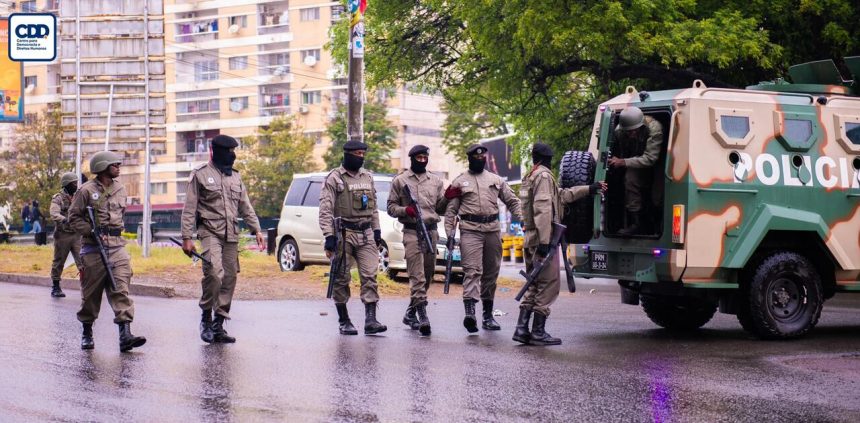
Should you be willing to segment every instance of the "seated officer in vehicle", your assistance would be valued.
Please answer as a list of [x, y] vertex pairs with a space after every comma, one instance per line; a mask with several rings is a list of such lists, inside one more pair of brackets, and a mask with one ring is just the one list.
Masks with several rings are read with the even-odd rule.
[[643, 195], [643, 189], [651, 183], [653, 172], [653, 167], [658, 160], [663, 139], [663, 127], [660, 122], [649, 116], [645, 116], [639, 107], [631, 106], [621, 111], [618, 124], [614, 130], [614, 136], [615, 144], [619, 150], [608, 162], [609, 166], [616, 169], [626, 168], [625, 177], [625, 208], [627, 213], [626, 226], [617, 233], [623, 236], [640, 234], [642, 229]]

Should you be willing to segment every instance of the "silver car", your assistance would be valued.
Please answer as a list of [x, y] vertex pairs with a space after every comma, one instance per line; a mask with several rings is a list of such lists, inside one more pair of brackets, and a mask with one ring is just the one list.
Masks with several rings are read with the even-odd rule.
[[[310, 264], [330, 264], [324, 253], [324, 238], [318, 222], [319, 210], [319, 195], [327, 173], [294, 174], [293, 181], [285, 197], [278, 226], [277, 241], [279, 266], [282, 271], [297, 271]], [[388, 215], [386, 210], [389, 191], [393, 176], [376, 174], [374, 178], [381, 231], [383, 242], [379, 250], [380, 258], [379, 269], [393, 278], [400, 272], [406, 272], [405, 251], [402, 241], [402, 224]], [[436, 273], [445, 272], [446, 241], [443, 237], [437, 245]], [[458, 245], [454, 251], [453, 280], [462, 280], [462, 269], [460, 265], [460, 253]]]

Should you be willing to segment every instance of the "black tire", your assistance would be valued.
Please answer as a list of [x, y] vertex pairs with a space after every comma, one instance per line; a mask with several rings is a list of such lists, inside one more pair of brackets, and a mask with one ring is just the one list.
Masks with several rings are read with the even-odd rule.
[[281, 271], [300, 271], [304, 269], [304, 267], [300, 260], [299, 250], [295, 240], [288, 238], [281, 242], [281, 244], [278, 250], [278, 255], [277, 255], [279, 266]]
[[399, 273], [399, 271], [390, 267], [388, 267], [385, 272], [385, 273], [390, 279], [395, 280], [396, 280], [396, 278]]
[[743, 281], [741, 308], [738, 313], [738, 318], [745, 330], [762, 339], [787, 339], [802, 336], [812, 329], [818, 323], [823, 305], [823, 296], [820, 276], [809, 260], [801, 254], [787, 251], [774, 252], [765, 258], [753, 269], [751, 281]]
[[646, 314], [655, 324], [669, 330], [682, 331], [689, 331], [698, 329], [711, 320], [717, 309], [717, 303], [695, 298], [641, 295], [641, 304]]
[[[593, 237], [593, 202], [590, 196], [564, 206], [564, 213], [562, 217], [562, 223], [567, 226], [566, 236], [567, 242], [576, 244], [587, 243]], [[580, 185], [589, 185], [593, 183], [596, 163], [591, 153], [586, 151], [568, 151], [562, 157], [559, 171], [561, 188], [567, 188]]]

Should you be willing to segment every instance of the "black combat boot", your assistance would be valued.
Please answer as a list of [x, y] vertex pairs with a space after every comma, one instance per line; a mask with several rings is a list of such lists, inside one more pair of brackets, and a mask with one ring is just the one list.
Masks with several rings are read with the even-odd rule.
[[545, 325], [547, 317], [538, 312], [534, 312], [534, 318], [531, 336], [531, 344], [543, 346], [550, 345], [559, 345], [562, 343], [561, 339], [552, 337], [552, 336], [545, 332]]
[[119, 328], [119, 333], [120, 351], [125, 352], [137, 347], [143, 346], [146, 342], [146, 338], [141, 336], [134, 336], [131, 331], [130, 326], [130, 322], [123, 322], [118, 324]]
[[406, 313], [403, 318], [403, 323], [408, 326], [413, 330], [418, 330], [418, 320], [416, 317], [416, 309], [411, 305], [406, 309]]
[[482, 328], [485, 330], [500, 330], [501, 328], [499, 324], [495, 320], [493, 314], [493, 300], [482, 300], [483, 311], [483, 315]]
[[64, 292], [62, 290], [60, 286], [60, 281], [58, 280], [53, 280], [53, 284], [51, 294], [52, 298], [53, 297], [61, 298], [66, 296]]
[[417, 312], [418, 322], [418, 330], [422, 336], [429, 336], [431, 333], [431, 328], [429, 320], [426, 311], [426, 303], [423, 302], [415, 307]]
[[227, 331], [223, 328], [223, 324], [225, 319], [223, 315], [216, 315], [213, 321], [212, 326], [212, 330], [214, 341], [220, 343], [236, 343], [236, 338], [228, 335]]
[[475, 315], [475, 308], [476, 300], [470, 299], [464, 299], [465, 315], [463, 322], [464, 327], [466, 328], [469, 333], [474, 333], [478, 331], [476, 318]]
[[528, 327], [532, 312], [530, 309], [520, 308], [520, 310], [515, 332], [512, 339], [515, 341], [525, 344], [529, 344], [531, 340], [531, 334]]
[[200, 338], [205, 342], [210, 344], [215, 342], [214, 338], [214, 334], [212, 326], [212, 321], [211, 310], [202, 310], [202, 316], [200, 326]]
[[358, 333], [356, 329], [351, 322], [348, 313], [346, 304], [335, 303], [339, 319], [339, 330], [340, 334], [345, 335], [357, 335]]
[[92, 323], [82, 323], [83, 329], [81, 343], [81, 350], [89, 350], [94, 349], [94, 344], [92, 327]]
[[376, 312], [377, 302], [371, 303], [365, 303], [366, 317], [364, 331], [365, 334], [375, 334], [385, 332], [387, 329], [387, 327], [376, 320]]
[[618, 231], [618, 234], [622, 236], [629, 236], [636, 235], [640, 233], [640, 216], [639, 212], [631, 212], [627, 211], [628, 221], [628, 225], [624, 228]]

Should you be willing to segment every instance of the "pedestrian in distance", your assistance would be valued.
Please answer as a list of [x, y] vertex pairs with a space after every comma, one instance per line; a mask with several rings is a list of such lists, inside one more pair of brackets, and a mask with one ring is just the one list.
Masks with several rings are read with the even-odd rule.
[[[402, 322], [425, 336], [431, 335], [431, 327], [426, 309], [427, 303], [427, 293], [435, 273], [436, 253], [436, 245], [439, 239], [437, 226], [447, 205], [447, 200], [444, 195], [444, 184], [441, 178], [427, 171], [429, 156], [429, 147], [422, 145], [417, 145], [409, 150], [410, 167], [399, 173], [392, 181], [387, 207], [388, 214], [397, 219], [403, 226], [402, 230], [410, 289], [410, 302]], [[419, 221], [419, 217], [423, 218], [423, 228]]]
[[[124, 247], [126, 242], [121, 236], [127, 196], [125, 188], [117, 179], [120, 174], [121, 156], [111, 151], [102, 151], [93, 155], [89, 161], [90, 170], [96, 177], [82, 185], [73, 197], [68, 216], [70, 227], [81, 236], [81, 307], [76, 316], [83, 326], [81, 349], [94, 349], [92, 326], [99, 315], [103, 291], [114, 313], [114, 322], [119, 326], [119, 341], [120, 351], [125, 352], [146, 344], [146, 338], [132, 335], [131, 328], [135, 310], [133, 301], [129, 296], [129, 285], [133, 273], [130, 263], [130, 256]], [[93, 236], [93, 228], [97, 228], [104, 251], [100, 251], [99, 241]], [[115, 284], [113, 288], [106, 263], [110, 267]], [[90, 217], [88, 207], [92, 207], [94, 222]]]
[[59, 285], [67, 257], [71, 253], [77, 268], [80, 273], [81, 263], [79, 253], [81, 246], [81, 238], [70, 225], [69, 218], [69, 210], [72, 199], [77, 190], [77, 178], [74, 172], [66, 172], [61, 177], [61, 190], [52, 196], [49, 212], [51, 219], [54, 223], [53, 241], [54, 245], [54, 255], [51, 270], [52, 288], [51, 297], [66, 297]]
[[22, 208], [21, 216], [22, 220], [22, 234], [29, 234], [32, 228], [31, 218], [30, 203], [31, 202], [27, 201]]
[[195, 168], [191, 173], [181, 220], [181, 233], [184, 253], [190, 256], [197, 250], [192, 239], [195, 230], [202, 245], [202, 257], [208, 260], [203, 263], [202, 293], [199, 305], [202, 311], [200, 326], [200, 338], [207, 343], [234, 343], [236, 338], [229, 335], [224, 327], [225, 320], [230, 318], [230, 312], [239, 269], [239, 218], [245, 220], [261, 249], [265, 244], [259, 222], [238, 171], [232, 168], [236, 158], [235, 149], [239, 144], [234, 138], [226, 135], [217, 135], [211, 141], [211, 161]]
[[[523, 209], [524, 237], [524, 255], [527, 272], [531, 272], [533, 268], [546, 259], [552, 248], [559, 248], [559, 245], [551, 245], [553, 224], [560, 222], [563, 204], [570, 203], [589, 195], [593, 195], [606, 186], [604, 182], [596, 182], [590, 186], [585, 185], [568, 188], [560, 191], [551, 170], [553, 151], [547, 144], [535, 143], [532, 149], [533, 167], [523, 181], [519, 194]], [[558, 257], [551, 257], [530, 286], [520, 305], [519, 315], [513, 340], [524, 344], [543, 345], [559, 345], [563, 341], [548, 334], [545, 329], [545, 323], [550, 314], [550, 307], [558, 298], [560, 287], [560, 271]], [[534, 322], [530, 332], [528, 326], [533, 312]]]
[[33, 225], [32, 232], [35, 233], [42, 233], [42, 225], [41, 223], [44, 216], [43, 216], [39, 207], [39, 202], [33, 199], [31, 210], [30, 208], [31, 220]]
[[505, 181], [497, 175], [485, 169], [487, 148], [476, 143], [467, 149], [468, 171], [456, 177], [443, 195], [449, 200], [446, 212], [445, 221], [446, 233], [452, 233], [456, 217], [460, 217], [460, 231], [461, 261], [465, 274], [463, 285], [463, 297], [465, 312], [463, 323], [469, 334], [478, 331], [475, 313], [475, 305], [480, 297], [483, 308], [482, 328], [486, 330], [501, 330], [500, 325], [494, 320], [493, 307], [497, 281], [501, 263], [501, 235], [500, 230], [498, 200], [502, 201], [511, 212], [513, 222], [521, 222], [521, 203]]
[[[325, 238], [324, 249], [328, 258], [341, 261], [332, 294], [338, 315], [339, 331], [341, 335], [358, 335], [349, 317], [347, 303], [350, 297], [350, 258], [357, 264], [360, 281], [360, 297], [365, 306], [365, 320], [364, 333], [368, 335], [385, 332], [388, 328], [376, 319], [377, 304], [379, 300], [376, 277], [379, 260], [379, 250], [382, 240], [378, 214], [376, 193], [372, 173], [363, 167], [364, 157], [368, 147], [365, 143], [352, 140], [343, 145], [344, 157], [341, 166], [329, 172], [326, 178], [320, 194], [319, 209], [319, 223]], [[334, 218], [341, 218], [341, 234], [335, 233]]]

